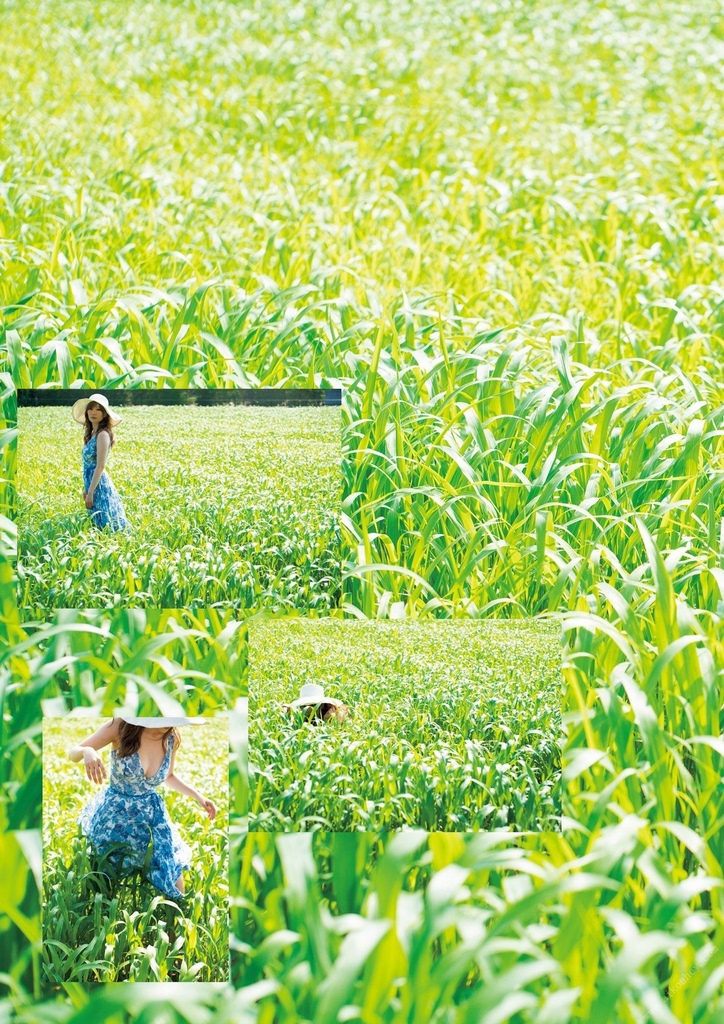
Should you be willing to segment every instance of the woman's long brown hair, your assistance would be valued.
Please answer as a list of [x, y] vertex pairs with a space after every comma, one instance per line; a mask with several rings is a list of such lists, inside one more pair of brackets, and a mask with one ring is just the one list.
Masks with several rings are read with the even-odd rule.
[[87, 444], [93, 433], [93, 425], [87, 415], [88, 409], [94, 406], [100, 409], [104, 412], [104, 416], [98, 428], [98, 432], [105, 429], [109, 433], [111, 448], [115, 442], [115, 439], [108, 412], [97, 402], [93, 401], [88, 403], [86, 407], [85, 414], [84, 444]]
[[[138, 751], [142, 734], [144, 727], [130, 724], [121, 719], [119, 723], [119, 739], [118, 758], [125, 758], [130, 756]], [[180, 746], [181, 740], [179, 731], [173, 727], [169, 727], [163, 738], [164, 754], [168, 751], [169, 737], [173, 736], [174, 750]]]

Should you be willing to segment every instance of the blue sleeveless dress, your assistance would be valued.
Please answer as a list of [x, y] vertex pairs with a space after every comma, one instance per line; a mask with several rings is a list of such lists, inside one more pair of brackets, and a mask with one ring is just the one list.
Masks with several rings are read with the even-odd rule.
[[[128, 528], [128, 524], [120, 497], [105, 468], [95, 489], [93, 505], [88, 511], [94, 525], [101, 529], [108, 527], [111, 533]], [[92, 436], [82, 449], [82, 460], [84, 491], [88, 491], [96, 468], [97, 460], [97, 436]]]
[[170, 819], [165, 802], [157, 790], [169, 774], [173, 740], [171, 735], [163, 762], [157, 772], [150, 778], [146, 777], [138, 752], [121, 759], [115, 749], [111, 751], [110, 783], [101, 789], [82, 810], [77, 820], [82, 830], [98, 853], [102, 854], [110, 844], [127, 843], [127, 848], [113, 852], [109, 857], [121, 874], [143, 866], [150, 841], [152, 845], [148, 876], [152, 884], [167, 896], [177, 900], [184, 897], [175, 884], [181, 873], [191, 865], [191, 851]]

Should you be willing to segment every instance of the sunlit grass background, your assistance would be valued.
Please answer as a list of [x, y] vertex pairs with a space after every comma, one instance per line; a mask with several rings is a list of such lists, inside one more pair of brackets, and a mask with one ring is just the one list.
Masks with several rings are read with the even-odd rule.
[[[2, 761], [2, 862], [18, 881], [0, 907], [7, 1000], [28, 1021], [182, 1018], [287, 1022], [358, 1005], [388, 1024], [574, 1021], [714, 1024], [724, 1011], [722, 704], [724, 649], [722, 167], [722, 12], [719, 4], [581, 2], [393, 4], [129, 3], [3, 4], [0, 85], [4, 97], [0, 269], [5, 385], [334, 385], [346, 388], [347, 608], [357, 616], [517, 616], [548, 610], [562, 618], [567, 699], [563, 836], [505, 838], [465, 837], [411, 877], [417, 851], [396, 851], [369, 901], [332, 899], [313, 917], [319, 874], [331, 897], [323, 835], [232, 837], [235, 979], [248, 990], [188, 996], [134, 985], [90, 993], [76, 987], [43, 1004], [35, 974], [39, 936], [31, 838], [40, 823], [23, 781], [37, 756], [40, 692], [27, 669], [8, 566], [3, 567], [2, 630], [15, 653], [4, 657], [3, 739], [14, 715], [12, 746]], [[337, 852], [341, 875], [367, 886], [367, 839], [358, 837], [360, 854]], [[425, 951], [444, 957], [457, 946], [458, 958], [430, 971]], [[390, 921], [401, 947], [373, 946]], [[13, 468], [12, 436], [3, 433], [6, 477]], [[12, 397], [3, 406], [12, 430]]]
[[[520, 622], [361, 622], [273, 620], [249, 625], [249, 733], [250, 829], [254, 831], [373, 831], [413, 828], [456, 832], [504, 828], [520, 830], [560, 829], [561, 635], [557, 624], [531, 620]], [[291, 716], [282, 709], [309, 683], [322, 685], [326, 695], [343, 701], [349, 708], [347, 721], [307, 724], [298, 710]]]
[[149, 406], [125, 409], [107, 467], [124, 503], [130, 529], [111, 534], [93, 528], [82, 500], [81, 448], [82, 428], [72, 420], [69, 408], [32, 407], [19, 409], [18, 469], [19, 603], [25, 608], [136, 606], [161, 607], [295, 607], [326, 612], [339, 601], [340, 573], [339, 517], [341, 493], [340, 410], [332, 408], [182, 407]]
[[451, 0], [427, 7], [371, 0], [350, 5], [299, 3], [285, 9], [284, 25], [274, 4], [123, 4], [76, 0], [63, 5], [63, 19], [49, 0], [26, 8], [7, 1], [0, 86], [9, 100], [4, 117], [3, 304], [11, 306], [9, 351], [21, 385], [82, 378], [169, 380], [184, 386], [350, 376], [350, 353], [365, 349], [360, 320], [388, 322], [396, 312], [402, 333], [416, 331], [415, 307], [437, 310], [443, 318], [473, 318], [464, 329], [472, 337], [481, 323], [522, 327], [524, 338], [542, 340], [564, 332], [572, 313], [585, 311], [593, 356], [606, 364], [623, 355], [651, 356], [653, 344], [668, 365], [688, 371], [711, 362], [708, 340], [722, 323], [720, 234], [724, 212], [719, 181], [721, 82], [713, 72], [721, 52], [721, 9], [711, 0], [687, 8], [662, 0], [640, 8], [591, 2], [483, 4]]
[[[227, 981], [229, 972], [228, 872], [228, 721], [208, 718], [204, 726], [184, 731], [175, 762], [176, 775], [214, 801], [218, 812], [213, 824], [191, 800], [160, 786], [158, 792], [167, 805], [170, 817], [192, 849], [191, 869], [183, 874], [188, 901], [179, 906], [137, 875], [119, 882], [93, 855], [75, 820], [83, 807], [99, 788], [87, 780], [83, 769], [68, 760], [67, 751], [102, 724], [103, 718], [45, 718], [43, 725], [43, 876], [44, 894], [42, 915], [44, 975], [50, 983], [85, 981]], [[108, 749], [102, 752], [109, 773]]]

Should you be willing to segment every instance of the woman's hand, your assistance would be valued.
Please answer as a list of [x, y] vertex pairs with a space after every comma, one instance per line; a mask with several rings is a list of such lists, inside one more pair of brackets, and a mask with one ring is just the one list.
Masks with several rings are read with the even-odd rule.
[[90, 492], [86, 492], [84, 495], [84, 501], [87, 509], [90, 510], [92, 509], [94, 500], [94, 495]]
[[87, 776], [90, 781], [100, 784], [106, 779], [106, 769], [102, 759], [96, 750], [90, 747], [83, 747], [83, 759]]
[[203, 797], [200, 797], [198, 801], [199, 805], [208, 815], [210, 820], [212, 821], [216, 818], [217, 810], [212, 800]]

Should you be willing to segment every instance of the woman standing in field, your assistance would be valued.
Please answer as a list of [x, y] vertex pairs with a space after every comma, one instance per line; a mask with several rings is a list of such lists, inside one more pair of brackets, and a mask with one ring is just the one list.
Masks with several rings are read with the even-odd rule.
[[111, 533], [126, 529], [128, 524], [120, 497], [105, 467], [111, 448], [115, 442], [113, 429], [122, 419], [121, 415], [112, 410], [106, 397], [101, 394], [93, 394], [87, 399], [80, 399], [72, 406], [72, 414], [75, 421], [84, 425], [84, 441], [82, 450], [83, 498], [93, 524], [100, 529], [108, 527]]
[[100, 784], [106, 777], [106, 768], [98, 751], [110, 743], [112, 747], [110, 783], [84, 807], [78, 819], [82, 830], [98, 853], [117, 843], [126, 843], [125, 850], [111, 853], [122, 874], [144, 865], [150, 840], [152, 849], [148, 870], [150, 880], [155, 887], [172, 899], [182, 898], [184, 891], [183, 871], [191, 865], [191, 851], [170, 819], [166, 805], [158, 791], [162, 784], [195, 800], [213, 822], [216, 815], [215, 804], [175, 775], [175, 760], [180, 741], [178, 727], [203, 723], [203, 719], [177, 718], [122, 718], [118, 716], [69, 751], [68, 755], [73, 762], [83, 761], [87, 779]]

